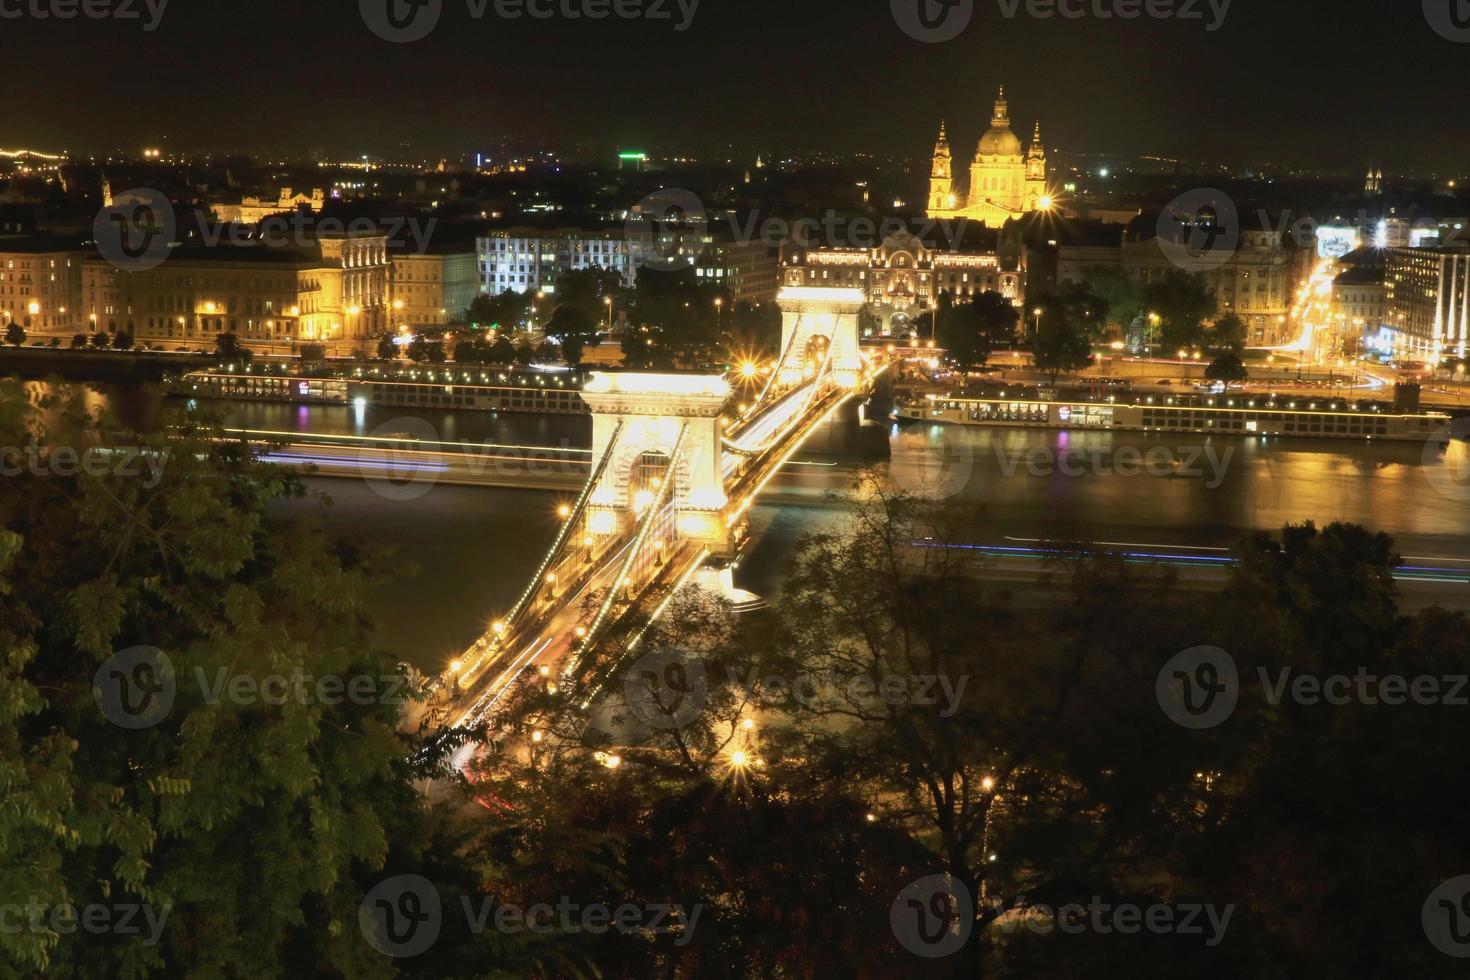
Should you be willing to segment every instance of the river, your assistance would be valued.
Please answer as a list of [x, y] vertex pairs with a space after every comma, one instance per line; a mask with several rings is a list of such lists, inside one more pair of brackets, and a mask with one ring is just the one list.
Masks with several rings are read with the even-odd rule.
[[[919, 424], [900, 428], [885, 419], [867, 420], [855, 406], [820, 430], [751, 512], [752, 542], [737, 571], [737, 583], [765, 596], [777, 594], [785, 565], [804, 534], [842, 527], [843, 494], [865, 467], [880, 466], [898, 486], [948, 498], [980, 511], [977, 534], [987, 545], [1062, 539], [1141, 545], [1224, 547], [1251, 529], [1277, 530], [1288, 522], [1354, 521], [1393, 534], [1404, 554], [1453, 562], [1470, 558], [1470, 446], [1457, 440], [1444, 456], [1419, 444], [976, 428]], [[373, 596], [380, 644], [400, 658], [432, 670], [444, 666], [514, 601], [556, 533], [558, 494], [439, 485], [411, 500], [388, 499], [360, 480], [318, 479], [307, 481], [319, 497], [280, 505], [281, 518], [315, 517], [332, 529], [392, 551], [393, 579]], [[364, 435], [432, 427], [442, 442], [587, 448], [591, 423], [584, 417], [506, 415], [215, 402], [231, 428]], [[131, 391], [116, 399], [136, 410]]]

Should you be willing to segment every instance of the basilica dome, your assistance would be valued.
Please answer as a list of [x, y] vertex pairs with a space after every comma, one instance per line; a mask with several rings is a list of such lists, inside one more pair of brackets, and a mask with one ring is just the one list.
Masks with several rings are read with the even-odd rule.
[[1001, 88], [996, 99], [988, 128], [978, 142], [977, 152], [968, 167], [968, 180], [962, 185], [958, 179], [960, 170], [952, 154], [945, 126], [941, 123], [931, 168], [928, 212], [930, 217], [959, 217], [980, 221], [993, 228], [1001, 228], [1006, 222], [1031, 212], [1050, 209], [1053, 196], [1048, 190], [1046, 154], [1038, 121], [1028, 152], [1013, 131], [1005, 91]]
[[994, 107], [990, 128], [979, 142], [978, 153], [983, 156], [1009, 156], [1020, 157], [1023, 153], [1021, 143], [1011, 130], [1006, 99], [1003, 86]]
[[1022, 156], [1022, 147], [1020, 141], [1007, 126], [993, 126], [981, 139], [979, 145], [979, 154], [989, 156], [993, 155], [1014, 156]]

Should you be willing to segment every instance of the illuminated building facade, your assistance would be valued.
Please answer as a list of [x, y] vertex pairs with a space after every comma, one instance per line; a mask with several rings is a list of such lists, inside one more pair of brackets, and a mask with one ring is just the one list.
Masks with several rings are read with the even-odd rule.
[[1019, 262], [1007, 262], [995, 251], [952, 251], [931, 247], [913, 235], [894, 235], [874, 249], [834, 249], [788, 250], [784, 268], [784, 281], [787, 286], [856, 288], [863, 291], [869, 311], [878, 318], [882, 335], [907, 334], [916, 318], [937, 304], [940, 292], [947, 292], [962, 301], [984, 291], [995, 291], [1020, 306], [1025, 293], [1025, 273]]
[[365, 339], [377, 337], [390, 330], [390, 299], [392, 264], [388, 256], [386, 234], [346, 234], [321, 236], [316, 240], [322, 257], [311, 280], [313, 287], [304, 297], [298, 340], [327, 343], [329, 353], [349, 353]]
[[[1246, 343], [1252, 346], [1271, 346], [1291, 341], [1289, 315], [1299, 282], [1306, 270], [1306, 260], [1312, 253], [1292, 246], [1289, 239], [1271, 231], [1242, 229], [1236, 249], [1219, 263], [1195, 273], [1215, 296], [1217, 316], [1236, 314], [1246, 326]], [[1119, 245], [1093, 246], [1060, 246], [1057, 258], [1057, 282], [1087, 282], [1097, 271], [1112, 268], [1145, 286], [1181, 269], [1155, 236], [1138, 242], [1126, 239]]]
[[593, 231], [578, 229], [542, 230], [525, 227], [493, 231], [478, 240], [477, 249], [482, 288], [489, 295], [498, 295], [507, 291], [522, 293], [554, 290], [557, 278], [565, 273], [598, 267], [617, 273], [627, 288], [633, 288], [637, 267], [623, 230]]
[[1384, 319], [1386, 294], [1383, 265], [1366, 265], [1345, 270], [1333, 280], [1330, 314], [1335, 331], [1346, 340], [1361, 337], [1366, 333], [1376, 332]]
[[82, 250], [64, 247], [58, 243], [30, 238], [0, 239], [0, 324], [18, 323], [29, 332], [39, 333], [72, 331], [77, 321], [81, 281]]
[[1007, 221], [1049, 206], [1051, 198], [1047, 188], [1046, 159], [1038, 121], [1029, 150], [1023, 151], [1022, 144], [1012, 131], [1004, 88], [1001, 88], [992, 116], [989, 130], [981, 137], [971, 164], [968, 183], [964, 192], [957, 186], [953, 170], [954, 162], [945, 127], [942, 123], [931, 170], [928, 215], [933, 218], [967, 218], [997, 229]]
[[467, 248], [461, 251], [449, 251], [438, 253], [393, 256], [392, 320], [393, 326], [413, 328], [422, 325], [443, 325], [461, 321], [480, 290], [480, 282], [476, 252]]
[[732, 304], [745, 303], [760, 305], [775, 302], [781, 285], [781, 271], [777, 251], [761, 240], [743, 241], [722, 241], [711, 237], [695, 261], [694, 272], [698, 279], [723, 287], [729, 292]]
[[354, 353], [389, 329], [390, 268], [386, 235], [344, 235], [318, 238], [319, 256], [285, 249], [230, 246], [176, 249], [158, 268], [124, 272], [96, 255], [82, 262], [81, 302], [91, 331], [129, 332], [137, 343], [210, 347], [218, 334], [233, 333], [247, 346], [264, 352], [291, 348], [302, 342], [323, 344], [332, 355]]
[[228, 204], [214, 205], [213, 209], [218, 220], [225, 222], [235, 222], [243, 224], [256, 224], [273, 215], [294, 213], [303, 210], [318, 214], [326, 203], [323, 189], [313, 189], [310, 195], [294, 193], [292, 188], [286, 187], [281, 190], [277, 199], [273, 201], [257, 197], [244, 197], [239, 205]]
[[[506, 291], [555, 293], [557, 278], [567, 273], [596, 267], [618, 273], [626, 289], [635, 286], [640, 260], [624, 228], [599, 231], [580, 229], [510, 229], [492, 232], [478, 241], [477, 248], [482, 289], [492, 296]], [[734, 303], [762, 304], [774, 301], [782, 280], [776, 249], [759, 238], [744, 240], [728, 235], [720, 236], [707, 227], [664, 229], [656, 246], [658, 255], [683, 260], [701, 282], [725, 287]]]
[[1384, 256], [1384, 321], [1393, 350], [1400, 355], [1429, 358], [1435, 361], [1447, 356], [1465, 357], [1470, 330], [1470, 250], [1446, 248], [1390, 248]]

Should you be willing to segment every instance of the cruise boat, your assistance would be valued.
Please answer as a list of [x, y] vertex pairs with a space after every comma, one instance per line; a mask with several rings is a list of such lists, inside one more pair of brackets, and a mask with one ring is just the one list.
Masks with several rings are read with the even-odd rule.
[[1435, 412], [1402, 413], [1380, 403], [1258, 395], [1190, 395], [1146, 397], [1127, 402], [1011, 398], [1005, 396], [972, 397], [933, 394], [901, 395], [894, 400], [896, 418], [967, 425], [1084, 430], [1103, 430], [1377, 440], [1423, 441], [1436, 438], [1447, 444], [1450, 416]]
[[189, 373], [169, 386], [170, 393], [181, 397], [284, 402], [299, 404], [350, 405], [547, 414], [589, 414], [590, 410], [580, 395], [580, 386], [571, 377], [533, 373], [510, 373], [440, 366], [377, 376], [364, 372], [296, 373], [267, 370], [234, 371], [212, 370]]

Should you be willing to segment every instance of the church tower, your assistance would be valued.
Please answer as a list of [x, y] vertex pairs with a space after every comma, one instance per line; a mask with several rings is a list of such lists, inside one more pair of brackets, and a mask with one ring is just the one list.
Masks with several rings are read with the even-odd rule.
[[[1052, 205], [1051, 192], [1048, 187], [1046, 153], [1037, 122], [1029, 151], [1011, 129], [1008, 103], [1003, 85], [998, 92], [988, 128], [981, 137], [968, 168], [968, 181], [957, 179], [946, 127], [942, 122], [933, 160], [928, 199], [928, 214], [932, 217], [961, 217], [997, 228], [1032, 211], [1043, 210]], [[959, 165], [962, 175], [966, 166], [963, 161]]]
[[953, 187], [952, 155], [948, 141], [945, 125], [942, 121], [934, 153], [931, 175], [928, 212], [931, 217], [953, 212], [957, 205]]
[[1369, 196], [1377, 196], [1382, 193], [1382, 173], [1381, 168], [1375, 171], [1374, 165], [1370, 162], [1365, 188], [1365, 194]]
[[1000, 227], [1008, 214], [1021, 212], [1025, 194], [1025, 160], [1020, 142], [1010, 129], [1008, 106], [1003, 86], [1001, 87], [992, 114], [990, 129], [981, 137], [971, 169], [968, 205], [980, 218], [993, 227]]
[[1032, 141], [1027, 154], [1025, 168], [1025, 198], [1023, 207], [1027, 211], [1039, 210], [1050, 203], [1046, 183], [1046, 161], [1045, 152], [1041, 137], [1039, 120], [1035, 125]]

